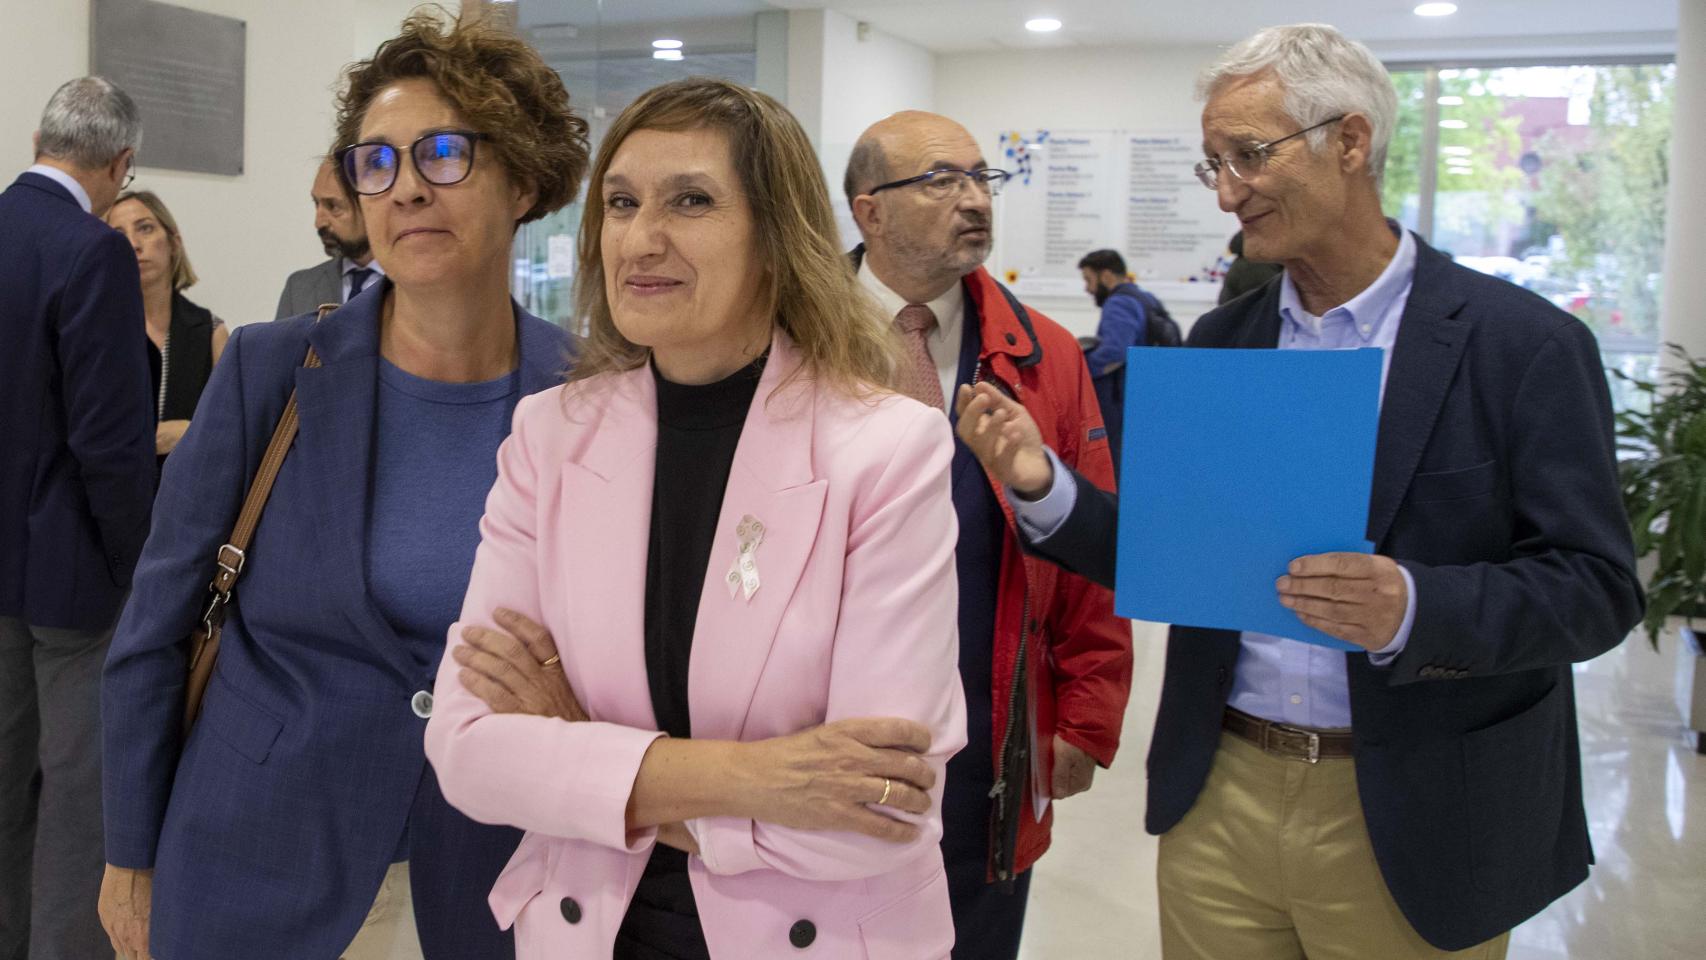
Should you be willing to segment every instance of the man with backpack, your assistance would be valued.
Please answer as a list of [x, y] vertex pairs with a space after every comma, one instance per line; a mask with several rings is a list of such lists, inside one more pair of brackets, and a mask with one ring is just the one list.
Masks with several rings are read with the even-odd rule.
[[1096, 336], [1081, 339], [1094, 390], [1104, 418], [1117, 477], [1122, 463], [1125, 383], [1124, 366], [1129, 346], [1181, 346], [1181, 330], [1157, 297], [1130, 281], [1123, 256], [1111, 249], [1099, 249], [1088, 254], [1078, 262], [1087, 290], [1102, 311]]
[[1127, 348], [1133, 346], [1179, 346], [1182, 341], [1180, 329], [1158, 298], [1129, 280], [1125, 260], [1116, 250], [1102, 249], [1091, 252], [1080, 260], [1079, 267], [1084, 278], [1086, 292], [1092, 296], [1102, 312], [1096, 336], [1098, 343], [1086, 352], [1086, 360], [1093, 378], [1101, 376], [1125, 361]]

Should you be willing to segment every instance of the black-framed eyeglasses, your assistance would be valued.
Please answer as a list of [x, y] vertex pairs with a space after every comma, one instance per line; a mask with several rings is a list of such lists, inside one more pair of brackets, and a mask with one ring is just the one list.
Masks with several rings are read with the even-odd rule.
[[127, 163], [127, 168], [126, 175], [120, 186], [120, 192], [128, 190], [136, 178], [135, 160], [133, 155]]
[[[463, 130], [447, 130], [425, 134], [409, 145], [408, 152], [418, 174], [429, 183], [440, 186], [450, 186], [463, 181], [470, 175], [475, 157], [475, 146], [478, 141], [495, 139], [488, 134]], [[346, 146], [335, 152], [345, 179], [357, 194], [367, 196], [383, 194], [394, 185], [401, 165], [399, 148], [385, 141], [373, 140]]]
[[1325, 126], [1344, 120], [1348, 114], [1341, 114], [1288, 135], [1263, 143], [1242, 146], [1231, 152], [1199, 161], [1194, 168], [1195, 175], [1210, 190], [1218, 189], [1220, 169], [1229, 170], [1239, 180], [1249, 180], [1259, 175], [1272, 155], [1274, 147]]
[[955, 168], [938, 168], [916, 176], [894, 181], [877, 186], [868, 191], [868, 195], [874, 195], [885, 190], [919, 184], [926, 195], [933, 199], [946, 199], [952, 196], [957, 196], [966, 183], [970, 182], [990, 196], [999, 195], [1003, 186], [1012, 176], [1009, 172], [996, 168], [983, 168], [976, 170], [966, 170]]

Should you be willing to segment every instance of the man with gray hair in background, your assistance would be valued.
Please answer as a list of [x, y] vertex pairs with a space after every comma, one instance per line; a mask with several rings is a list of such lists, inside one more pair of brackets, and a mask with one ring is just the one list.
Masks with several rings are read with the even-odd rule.
[[[1376, 551], [1295, 557], [1272, 588], [1302, 622], [1356, 646], [1351, 654], [1255, 632], [1173, 626], [1149, 762], [1147, 830], [1160, 836], [1158, 879], [1163, 951], [1168, 960], [1401, 960], [1448, 957], [1502, 959], [1513, 928], [1586, 879], [1592, 855], [1584, 810], [1571, 666], [1615, 647], [1643, 615], [1630, 531], [1620, 497], [1609, 395], [1596, 343], [1586, 326], [1535, 294], [1462, 267], [1383, 216], [1379, 188], [1397, 96], [1380, 61], [1329, 26], [1309, 24], [1267, 29], [1235, 46], [1199, 79], [1205, 152], [1196, 174], [1242, 224], [1246, 256], [1284, 265], [1282, 277], [1205, 315], [1189, 333], [1191, 347], [1382, 350], [1385, 365], [1367, 535]], [[1101, 583], [1113, 582], [1117, 504], [1050, 458], [1011, 401], [984, 389], [962, 403], [959, 433], [1010, 487], [1030, 548]], [[1295, 509], [1309, 511], [1314, 491], [1297, 491]]]
[[67, 82], [51, 96], [35, 137], [35, 163], [0, 195], [0, 378], [0, 651], [0, 960], [87, 960], [114, 955], [95, 910], [104, 866], [101, 808], [99, 681], [107, 645], [148, 528], [154, 480], [154, 429], [138, 264], [130, 244], [101, 220], [130, 177], [142, 129], [137, 107], [121, 89], [97, 76]]

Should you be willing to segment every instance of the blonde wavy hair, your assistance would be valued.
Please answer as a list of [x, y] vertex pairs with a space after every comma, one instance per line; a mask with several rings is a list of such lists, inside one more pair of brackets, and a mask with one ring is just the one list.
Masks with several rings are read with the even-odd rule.
[[152, 190], [124, 191], [115, 200], [109, 212], [128, 200], [135, 200], [143, 204], [168, 235], [171, 251], [169, 267], [173, 292], [188, 288], [198, 282], [198, 277], [191, 265], [177, 222], [162, 200]]
[[603, 181], [614, 156], [628, 136], [640, 130], [714, 129], [727, 134], [754, 223], [759, 261], [765, 265], [761, 301], [801, 351], [804, 362], [798, 374], [814, 377], [857, 396], [892, 388], [899, 352], [892, 326], [858, 282], [847, 255], [839, 249], [833, 210], [819, 161], [798, 121], [773, 97], [721, 79], [697, 77], [669, 83], [644, 94], [615, 119], [593, 164], [579, 238], [579, 275], [576, 288], [577, 313], [589, 325], [568, 379], [575, 383], [606, 372], [636, 369], [648, 361], [650, 349], [627, 340], [615, 326], [609, 303], [602, 252]]

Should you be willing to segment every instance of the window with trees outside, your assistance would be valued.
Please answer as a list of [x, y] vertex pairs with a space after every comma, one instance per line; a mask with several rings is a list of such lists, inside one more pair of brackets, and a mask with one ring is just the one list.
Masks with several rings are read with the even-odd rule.
[[[1597, 336], [1606, 367], [1650, 381], [1656, 371], [1669, 153], [1675, 73], [1674, 62], [1529, 66], [1394, 66], [1391, 73], [1399, 95], [1399, 111], [1383, 185], [1385, 211], [1462, 264], [1530, 289], [1584, 321]], [[1639, 404], [1642, 396], [1618, 378], [1609, 378], [1614, 404], [1620, 410]]]

